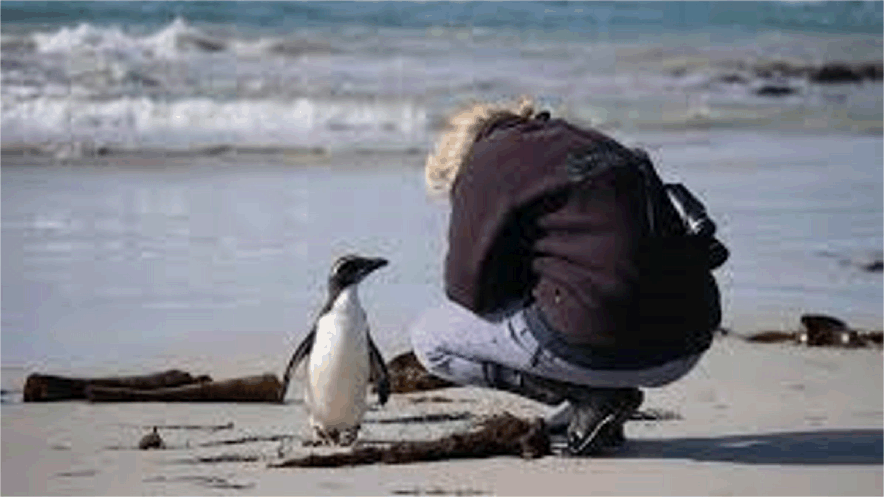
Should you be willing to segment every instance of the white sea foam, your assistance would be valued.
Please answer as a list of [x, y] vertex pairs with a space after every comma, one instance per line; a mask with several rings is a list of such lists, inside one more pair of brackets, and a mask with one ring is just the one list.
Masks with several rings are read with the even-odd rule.
[[831, 58], [862, 61], [881, 52], [880, 38], [842, 36], [837, 39], [804, 35], [748, 36], [724, 45], [695, 37], [686, 41], [662, 35], [649, 42], [531, 38], [493, 29], [477, 37], [440, 37], [432, 30], [377, 31], [301, 29], [284, 33], [264, 30], [244, 32], [222, 26], [192, 25], [180, 18], [149, 32], [145, 26], [118, 27], [83, 23], [47, 31], [4, 33], [2, 40], [2, 145], [52, 143], [58, 156], [74, 157], [107, 146], [187, 147], [193, 144], [229, 144], [307, 146], [345, 145], [425, 147], [433, 124], [454, 106], [471, 99], [496, 99], [528, 94], [555, 105], [554, 110], [605, 128], [650, 128], [687, 129], [700, 126], [806, 129], [834, 128], [855, 132], [881, 132], [880, 83], [823, 87], [801, 76], [782, 81], [783, 90], [759, 91], [765, 85], [780, 85], [776, 78], [761, 75], [757, 67], [777, 60], [797, 71]]
[[[426, 112], [419, 102], [412, 100], [381, 100], [297, 98], [291, 101], [259, 100], [238, 100], [223, 102], [207, 98], [195, 98], [169, 102], [161, 102], [145, 97], [128, 97], [107, 101], [66, 98], [39, 98], [23, 100], [4, 97], [2, 120], [3, 141], [7, 143], [74, 143], [91, 142], [102, 145], [131, 147], [150, 146], [170, 146], [186, 147], [201, 144], [254, 144], [284, 146], [353, 145], [410, 145], [425, 138]], [[83, 151], [67, 150], [66, 154], [79, 155]]]
[[31, 35], [35, 43], [36, 50], [41, 53], [58, 53], [69, 54], [84, 50], [123, 52], [131, 53], [140, 51], [146, 55], [173, 57], [178, 54], [178, 48], [186, 45], [180, 42], [190, 37], [197, 38], [200, 33], [179, 17], [163, 29], [151, 35], [138, 36], [125, 33], [118, 27], [97, 27], [87, 23], [81, 23], [76, 28], [64, 27], [57, 31], [50, 33], [35, 32]]
[[301, 39], [286, 39], [273, 36], [253, 39], [245, 38], [230, 38], [209, 34], [191, 25], [182, 18], [177, 18], [168, 25], [155, 33], [126, 33], [118, 27], [97, 27], [88, 23], [82, 23], [74, 27], [65, 27], [53, 32], [34, 32], [28, 37], [4, 37], [3, 45], [11, 49], [21, 47], [33, 47], [38, 53], [73, 54], [80, 52], [100, 52], [173, 59], [192, 53], [229, 51], [244, 56], [284, 55], [295, 56], [306, 54], [329, 53], [333, 51], [328, 42], [312, 41]]

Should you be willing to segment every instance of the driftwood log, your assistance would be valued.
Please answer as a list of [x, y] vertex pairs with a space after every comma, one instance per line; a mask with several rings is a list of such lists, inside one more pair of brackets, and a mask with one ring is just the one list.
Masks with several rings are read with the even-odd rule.
[[480, 458], [504, 455], [515, 455], [525, 458], [536, 458], [551, 454], [550, 440], [542, 418], [537, 418], [531, 421], [519, 418], [505, 411], [503, 414], [495, 415], [479, 423], [476, 430], [465, 433], [455, 433], [434, 440], [397, 442], [385, 447], [357, 447], [345, 452], [330, 454], [313, 454], [303, 457], [290, 459], [270, 466], [279, 468], [290, 467], [333, 467], [380, 463], [391, 464], [402, 464], [423, 461], [435, 461], [462, 458]]
[[831, 347], [854, 348], [882, 345], [882, 332], [878, 331], [865, 332], [850, 328], [844, 321], [831, 316], [820, 314], [805, 314], [800, 317], [801, 331], [763, 331], [746, 337], [747, 341], [765, 343], [792, 342], [813, 347], [826, 346]]
[[[72, 378], [34, 373], [28, 377], [24, 389], [24, 402], [37, 402], [82, 399], [98, 402], [145, 401], [184, 402], [283, 402], [291, 373], [290, 366], [285, 373], [283, 383], [273, 374], [239, 378], [215, 382], [207, 375], [195, 377], [185, 371], [173, 370], [141, 376], [95, 378]], [[392, 393], [405, 393], [450, 387], [456, 384], [430, 374], [417, 359], [413, 352], [409, 351], [396, 357], [388, 363]]]
[[391, 389], [391, 393], [407, 393], [445, 388], [456, 386], [456, 384], [433, 375], [422, 365], [416, 357], [413, 351], [408, 351], [397, 356], [388, 362], [387, 368], [389, 373]]
[[756, 333], [746, 337], [746, 340], [752, 342], [768, 343], [789, 342], [797, 342], [798, 340], [799, 332], [789, 332], [774, 330], [769, 330]]
[[86, 395], [89, 400], [95, 402], [149, 401], [172, 402], [280, 402], [282, 398], [282, 384], [275, 374], [260, 375], [214, 382], [207, 382], [168, 388], [163, 388], [147, 390], [90, 385], [86, 388]]
[[38, 402], [83, 399], [87, 399], [86, 392], [87, 387], [92, 386], [148, 390], [180, 386], [206, 382], [211, 382], [211, 378], [207, 376], [194, 377], [189, 373], [178, 370], [167, 371], [146, 375], [97, 378], [72, 378], [34, 373], [28, 376], [24, 387], [23, 402]]

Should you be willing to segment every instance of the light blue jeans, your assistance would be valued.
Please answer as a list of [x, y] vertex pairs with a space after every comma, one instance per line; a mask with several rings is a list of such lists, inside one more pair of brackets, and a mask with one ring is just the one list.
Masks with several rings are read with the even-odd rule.
[[410, 331], [414, 352], [421, 363], [433, 374], [462, 385], [487, 386], [483, 364], [493, 363], [538, 376], [565, 382], [593, 387], [615, 388], [638, 387], [660, 387], [681, 378], [695, 366], [702, 353], [680, 358], [646, 369], [592, 370], [561, 359], [539, 344], [529, 329], [520, 307], [502, 313], [495, 317], [481, 317], [448, 300], [440, 306], [427, 310], [412, 324]]

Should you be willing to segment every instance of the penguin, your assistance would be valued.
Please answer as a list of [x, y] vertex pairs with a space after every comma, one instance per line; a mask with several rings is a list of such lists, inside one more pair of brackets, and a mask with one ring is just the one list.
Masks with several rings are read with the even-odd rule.
[[333, 264], [328, 280], [328, 297], [311, 330], [299, 345], [290, 360], [284, 375], [283, 388], [287, 387], [291, 374], [303, 360], [307, 359], [307, 379], [304, 398], [310, 415], [310, 423], [314, 433], [314, 444], [351, 445], [356, 439], [364, 413], [367, 409], [366, 388], [371, 379], [375, 379], [380, 405], [386, 404], [390, 391], [389, 375], [382, 356], [370, 335], [367, 317], [358, 297], [358, 285], [367, 275], [389, 263], [384, 258], [369, 258], [356, 255], [344, 255]]

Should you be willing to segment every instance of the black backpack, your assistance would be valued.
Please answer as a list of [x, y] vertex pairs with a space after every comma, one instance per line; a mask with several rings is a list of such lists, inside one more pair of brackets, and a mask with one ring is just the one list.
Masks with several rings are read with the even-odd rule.
[[664, 184], [656, 172], [648, 155], [643, 149], [632, 150], [639, 159], [639, 168], [644, 178], [647, 204], [647, 220], [650, 235], [656, 237], [678, 237], [685, 236], [695, 239], [697, 243], [705, 248], [708, 269], [713, 270], [723, 265], [729, 257], [729, 251], [715, 236], [716, 226], [707, 213], [704, 204], [692, 194], [687, 187], [679, 183]]

